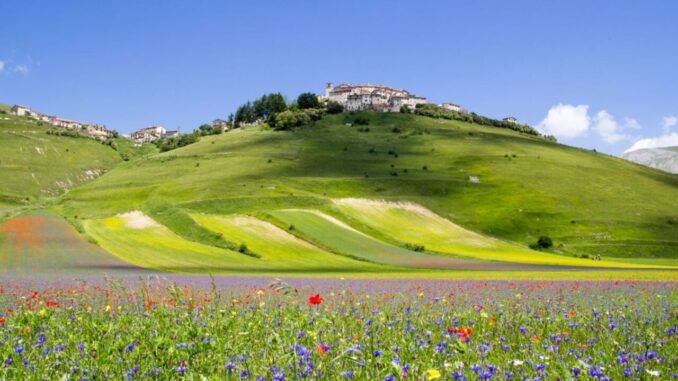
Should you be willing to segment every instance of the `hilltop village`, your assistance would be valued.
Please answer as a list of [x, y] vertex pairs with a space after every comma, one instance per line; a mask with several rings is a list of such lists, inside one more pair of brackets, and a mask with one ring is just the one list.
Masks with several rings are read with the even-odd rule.
[[[256, 125], [267, 122], [272, 124], [276, 121], [270, 118], [275, 115], [289, 117], [300, 119], [300, 113], [294, 114], [295, 109], [319, 109], [338, 112], [351, 112], [365, 110], [380, 112], [412, 112], [423, 106], [431, 107], [458, 115], [475, 115], [457, 104], [449, 102], [438, 104], [431, 103], [425, 97], [416, 95], [406, 90], [383, 85], [367, 84], [342, 84], [335, 86], [330, 82], [326, 84], [324, 91], [321, 95], [305, 93], [288, 107], [283, 96], [279, 94], [269, 94], [270, 98], [263, 97], [251, 104], [249, 102], [239, 108], [235, 115], [231, 114], [226, 120], [217, 118], [210, 124], [204, 124], [197, 130], [203, 134], [222, 133], [234, 128]], [[128, 135], [119, 135], [117, 131], [109, 129], [104, 125], [71, 120], [33, 110], [29, 106], [15, 105], [9, 110], [10, 114], [30, 117], [55, 127], [69, 130], [75, 133], [80, 133], [101, 141], [120, 136], [132, 140], [136, 146], [153, 143], [163, 140], [178, 138], [182, 135], [178, 130], [166, 130], [163, 126], [155, 125], [139, 129]], [[315, 115], [306, 110], [301, 122], [293, 120], [292, 125], [303, 125], [306, 117], [314, 121]], [[505, 117], [500, 123], [517, 125], [517, 120], [513, 117]], [[306, 108], [299, 99], [306, 95], [304, 102], [309, 103]], [[263, 103], [275, 104], [274, 97], [278, 106], [263, 105]], [[252, 109], [242, 112], [244, 106]], [[431, 116], [430, 111], [421, 115]]]

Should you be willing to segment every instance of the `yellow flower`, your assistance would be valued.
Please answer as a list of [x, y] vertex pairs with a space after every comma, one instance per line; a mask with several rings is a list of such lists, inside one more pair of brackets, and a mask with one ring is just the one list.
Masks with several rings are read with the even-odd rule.
[[488, 317], [488, 314], [487, 313], [483, 311], [482, 313], [481, 311], [481, 317], [486, 318]]
[[426, 371], [426, 380], [433, 380], [438, 379], [441, 377], [441, 373], [437, 370], [433, 369], [430, 369]]
[[263, 295], [264, 293], [264, 291], [260, 289], [260, 290], [257, 291], [258, 296], [259, 295]]
[[39, 311], [39, 315], [44, 316], [46, 314], [46, 310], [47, 309], [43, 308]]
[[109, 305], [108, 304], [105, 308], [105, 312], [111, 312], [111, 306]]

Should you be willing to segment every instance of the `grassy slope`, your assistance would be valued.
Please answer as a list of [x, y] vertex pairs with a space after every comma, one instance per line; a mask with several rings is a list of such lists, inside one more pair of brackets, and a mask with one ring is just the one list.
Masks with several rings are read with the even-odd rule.
[[360, 270], [365, 271], [382, 271], [387, 269], [380, 266], [333, 254], [310, 244], [269, 223], [250, 216], [237, 215], [227, 216], [217, 216], [198, 214], [192, 216], [200, 224], [212, 230], [223, 234], [225, 238], [231, 241], [244, 243], [264, 260], [277, 264], [282, 268], [323, 271], [343, 271], [348, 272]]
[[[256, 252], [261, 254], [261, 258], [256, 258], [230, 250], [206, 245], [184, 239], [160, 224], [141, 228], [130, 227], [122, 217], [111, 217], [101, 220], [92, 220], [85, 222], [84, 226], [88, 234], [94, 238], [103, 248], [125, 260], [140, 266], [166, 271], [185, 273], [240, 273], [273, 271], [283, 273], [330, 272], [343, 273], [384, 271], [388, 268], [354, 260], [324, 252], [264, 222], [248, 217], [248, 223], [233, 225], [233, 219], [210, 216], [194, 215], [197, 220], [216, 231], [223, 232], [227, 237], [235, 239], [239, 242], [247, 241], [253, 245]], [[267, 234], [278, 239], [264, 243], [260, 240], [250, 240], [249, 234]]]
[[[558, 253], [599, 254], [610, 257], [660, 257], [675, 258], [678, 254], [678, 225], [667, 223], [678, 215], [678, 206], [670, 201], [678, 198], [678, 176], [663, 173], [605, 155], [551, 143], [505, 130], [399, 114], [368, 114], [371, 119], [370, 132], [362, 133], [344, 125], [346, 115], [329, 117], [314, 126], [291, 132], [240, 130], [202, 139], [199, 143], [174, 151], [142, 158], [133, 163], [124, 163], [98, 180], [70, 192], [60, 210], [65, 214], [99, 218], [134, 209], [146, 202], [168, 202], [189, 210], [212, 213], [248, 212], [281, 208], [313, 207], [322, 210], [332, 210], [330, 198], [357, 197], [414, 201], [468, 229], [527, 245], [534, 242], [540, 234], [552, 236]], [[479, 176], [481, 183], [468, 182], [468, 175]], [[402, 132], [397, 134], [391, 131], [398, 126]]]
[[378, 231], [381, 235], [392, 238], [397, 242], [422, 245], [429, 251], [441, 254], [450, 254], [475, 259], [534, 264], [553, 264], [575, 266], [614, 267], [622, 264], [618, 263], [577, 258], [553, 254], [532, 250], [502, 241], [490, 238], [464, 229], [437, 215], [416, 205], [379, 202], [371, 200], [355, 199], [343, 199], [334, 201], [336, 206], [343, 211], [346, 219], [352, 219], [373, 231]]
[[60, 137], [46, 134], [48, 126], [40, 125], [32, 119], [4, 114], [0, 114], [0, 186], [0, 206], [15, 206], [57, 195], [87, 181], [108, 170], [121, 161], [120, 157], [113, 149], [91, 139], [81, 138]]

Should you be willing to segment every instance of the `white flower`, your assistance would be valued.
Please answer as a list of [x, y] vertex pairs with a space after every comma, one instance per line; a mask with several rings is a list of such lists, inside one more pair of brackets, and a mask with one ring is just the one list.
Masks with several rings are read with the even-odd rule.
[[661, 374], [660, 373], [659, 371], [654, 371], [646, 369], [646, 373], [647, 373], [653, 376], [657, 377]]
[[524, 361], [516, 359], [510, 361], [510, 364], [514, 366], [519, 366], [525, 363], [524, 362]]

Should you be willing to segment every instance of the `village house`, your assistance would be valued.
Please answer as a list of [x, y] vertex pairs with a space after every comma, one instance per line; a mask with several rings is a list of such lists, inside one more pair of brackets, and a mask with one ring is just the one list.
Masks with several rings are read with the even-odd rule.
[[98, 140], [106, 140], [110, 135], [110, 131], [106, 129], [106, 127], [100, 125], [93, 124], [86, 126], [86, 128], [88, 135]]
[[383, 112], [398, 112], [404, 106], [414, 109], [417, 104], [423, 104], [428, 103], [426, 98], [414, 95], [405, 90], [397, 89], [382, 85], [360, 85], [342, 84], [334, 87], [332, 83], [328, 83], [325, 89], [324, 100], [337, 102], [345, 107], [345, 111], [372, 110]]
[[21, 105], [15, 105], [10, 109], [10, 113], [19, 116], [33, 116], [33, 112], [32, 111], [29, 107]]
[[130, 135], [133, 141], [138, 144], [142, 144], [151, 143], [162, 138], [166, 136], [167, 132], [165, 128], [161, 126], [150, 126], [139, 130], [134, 132]]
[[462, 108], [462, 107], [456, 104], [447, 102], [441, 104], [440, 107], [446, 110], [455, 111], [453, 112], [463, 113], [467, 111]]
[[223, 133], [224, 132], [229, 130], [229, 124], [227, 121], [220, 119], [215, 119], [212, 123], [212, 127], [216, 129], [221, 129]]
[[505, 122], [512, 123], [517, 123], [517, 119], [515, 117], [511, 116], [501, 119]]
[[176, 137], [180, 135], [179, 131], [177, 130], [169, 130], [171, 131], [166, 131], [165, 135], [162, 137], [169, 138]]

